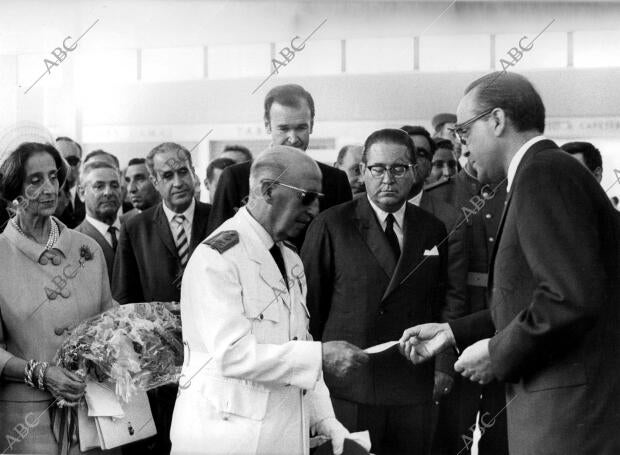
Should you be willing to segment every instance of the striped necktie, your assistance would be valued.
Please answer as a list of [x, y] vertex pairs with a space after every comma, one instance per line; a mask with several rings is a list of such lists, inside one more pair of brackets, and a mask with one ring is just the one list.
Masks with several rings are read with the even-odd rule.
[[185, 220], [185, 216], [181, 214], [178, 214], [173, 217], [173, 221], [177, 224], [177, 230], [175, 239], [179, 258], [183, 268], [187, 264], [189, 257], [189, 244], [185, 229], [184, 230], [183, 224]]

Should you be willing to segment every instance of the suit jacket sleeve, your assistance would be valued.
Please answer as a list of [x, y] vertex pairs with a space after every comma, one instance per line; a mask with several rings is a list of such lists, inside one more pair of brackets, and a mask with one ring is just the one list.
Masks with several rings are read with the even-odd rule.
[[472, 344], [482, 339], [491, 337], [495, 332], [495, 327], [492, 319], [490, 310], [485, 309], [454, 320], [450, 320], [449, 324], [454, 336], [456, 343], [456, 347], [460, 352]]
[[212, 205], [209, 217], [207, 232], [207, 237], [225, 221], [235, 215], [236, 211], [235, 208], [240, 208], [242, 204], [241, 201], [242, 197], [239, 193], [239, 187], [236, 180], [235, 175], [230, 168], [225, 168], [220, 176], [215, 194], [215, 198], [212, 201]]
[[533, 162], [523, 170], [518, 190], [511, 198], [517, 224], [518, 242], [533, 277], [535, 285], [530, 302], [507, 326], [491, 339], [489, 347], [494, 374], [502, 381], [516, 381], [551, 353], [560, 354], [572, 348], [569, 341], [581, 338], [593, 325], [604, 302], [607, 276], [600, 255], [603, 248], [597, 229], [598, 216], [592, 196], [587, 191], [588, 186], [573, 175], [569, 176], [547, 162]]
[[142, 293], [142, 287], [140, 284], [140, 275], [130, 235], [127, 228], [127, 222], [121, 226], [113, 270], [112, 289], [112, 293], [115, 300], [120, 304], [124, 304], [144, 301], [144, 297]]
[[301, 252], [301, 256], [304, 266], [308, 288], [306, 302], [310, 315], [310, 332], [315, 339], [320, 340], [330, 312], [334, 273], [332, 247], [330, 234], [322, 218], [317, 218], [309, 226]]
[[306, 340], [291, 341], [281, 344], [258, 343], [256, 338], [252, 333], [252, 325], [244, 314], [243, 293], [237, 264], [227, 259], [216, 251], [204, 245], [198, 245], [186, 269], [182, 284], [181, 311], [183, 323], [190, 318], [192, 324], [205, 328], [197, 333], [207, 350], [213, 356], [215, 369], [223, 376], [277, 386], [289, 385], [310, 390], [314, 389], [319, 380], [322, 368], [322, 351], [320, 343]]

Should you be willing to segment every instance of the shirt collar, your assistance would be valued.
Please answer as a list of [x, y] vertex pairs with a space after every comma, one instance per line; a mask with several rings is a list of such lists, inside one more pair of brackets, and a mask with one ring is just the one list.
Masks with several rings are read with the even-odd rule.
[[266, 230], [251, 214], [245, 206], [239, 209], [240, 216], [246, 220], [248, 224], [264, 245], [269, 251], [275, 243], [272, 237]]
[[424, 190], [421, 190], [419, 193], [410, 199], [409, 198], [409, 202], [419, 207], [421, 202], [422, 197]]
[[[389, 213], [384, 211], [380, 208], [371, 200], [369, 195], [367, 195], [368, 200], [379, 221], [382, 226], [386, 223], [386, 219]], [[400, 208], [396, 211], [392, 213], [395, 219], [397, 226], [403, 229], [404, 215], [407, 203], [405, 201]]]
[[[88, 215], [85, 216], [86, 220], [101, 233], [104, 237], [108, 232], [110, 225], [107, 224]], [[114, 222], [111, 226], [115, 227], [120, 232], [120, 222], [118, 216]]]
[[525, 154], [535, 143], [546, 139], [543, 135], [539, 135], [532, 138], [526, 142], [521, 146], [517, 152], [513, 157], [510, 162], [507, 173], [507, 191], [510, 191], [512, 182], [516, 174], [519, 165]]
[[170, 225], [171, 224], [175, 215], [183, 214], [186, 219], [189, 223], [193, 223], [193, 217], [195, 209], [195, 200], [193, 197], [188, 208], [184, 212], [180, 213], [175, 212], [170, 209], [166, 206], [165, 202], [162, 201], [162, 206], [167, 219]]

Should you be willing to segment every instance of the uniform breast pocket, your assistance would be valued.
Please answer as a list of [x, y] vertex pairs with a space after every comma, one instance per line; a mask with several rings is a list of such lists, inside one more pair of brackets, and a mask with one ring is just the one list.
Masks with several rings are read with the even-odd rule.
[[284, 304], [279, 300], [271, 303], [267, 303], [260, 301], [253, 301], [248, 304], [246, 308], [246, 317], [251, 324], [251, 331], [259, 343], [281, 343], [289, 340], [285, 338], [280, 322], [281, 321], [280, 306]]

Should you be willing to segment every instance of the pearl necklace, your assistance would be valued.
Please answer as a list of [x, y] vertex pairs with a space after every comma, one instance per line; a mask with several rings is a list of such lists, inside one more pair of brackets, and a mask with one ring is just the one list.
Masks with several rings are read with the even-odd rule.
[[[50, 230], [47, 241], [45, 247], [46, 250], [51, 250], [58, 239], [59, 235], [59, 230], [57, 225], [55, 221], [50, 216], [50, 226], [51, 224]], [[15, 220], [15, 218], [11, 218], [11, 222], [17, 231], [23, 236], [27, 238], [32, 238], [23, 231]]]

